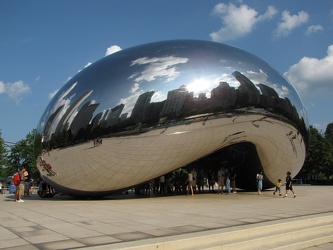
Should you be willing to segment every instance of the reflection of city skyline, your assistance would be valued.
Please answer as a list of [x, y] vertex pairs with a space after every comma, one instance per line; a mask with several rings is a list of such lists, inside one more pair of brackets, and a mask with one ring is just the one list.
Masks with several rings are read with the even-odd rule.
[[[145, 126], [147, 127], [177, 119], [181, 119], [190, 116], [205, 113], [224, 112], [233, 109], [248, 107], [263, 108], [273, 113], [277, 112], [294, 121], [297, 114], [296, 108], [292, 106], [290, 100], [283, 98], [279, 98], [278, 94], [273, 88], [261, 83], [255, 84], [249, 79], [238, 71], [234, 71], [232, 75], [240, 84], [238, 88], [232, 87], [226, 82], [220, 82], [218, 86], [212, 89], [208, 98], [205, 93], [201, 93], [195, 98], [193, 92], [189, 92], [184, 84], [177, 89], [170, 90], [165, 100], [158, 102], [151, 102], [154, 91], [144, 92], [138, 97], [130, 115], [123, 112], [125, 105], [121, 104], [93, 115], [100, 104], [90, 100], [82, 104], [93, 91], [89, 91], [76, 100], [65, 112], [61, 119], [55, 124], [57, 116], [63, 113], [64, 106], [59, 107], [50, 117], [45, 127], [43, 135], [47, 135], [46, 139], [51, 139], [51, 136], [55, 136], [69, 132], [71, 140], [78, 141], [93, 139], [97, 137], [106, 135], [111, 133], [134, 129]], [[77, 111], [80, 104], [84, 105]], [[51, 130], [51, 127], [56, 128]]]

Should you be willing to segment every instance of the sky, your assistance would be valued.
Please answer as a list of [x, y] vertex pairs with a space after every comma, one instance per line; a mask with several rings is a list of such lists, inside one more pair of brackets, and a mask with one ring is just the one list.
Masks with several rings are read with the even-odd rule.
[[178, 39], [192, 39], [218, 42], [230, 45], [252, 53], [264, 60], [285, 76], [296, 89], [300, 96], [307, 112], [309, 124], [324, 133], [327, 125], [333, 121], [333, 1], [329, 0], [314, 1], [310, 0], [297, 1], [279, 0], [218, 1], [210, 0], [167, 0], [163, 1], [149, 0], [59, 0], [55, 1], [43, 0], [0, 0], [0, 127], [1, 137], [7, 142], [17, 142], [23, 139], [36, 127], [44, 111], [54, 94], [72, 77], [85, 67], [114, 52], [138, 45], [159, 41]]

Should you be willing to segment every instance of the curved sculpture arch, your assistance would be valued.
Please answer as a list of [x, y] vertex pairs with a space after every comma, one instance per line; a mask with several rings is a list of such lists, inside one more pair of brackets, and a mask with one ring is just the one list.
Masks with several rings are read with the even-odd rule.
[[38, 125], [35, 145], [37, 158], [37, 165], [44, 180], [60, 192], [73, 196], [93, 197], [107, 195], [117, 191], [138, 185], [179, 168], [200, 162], [204, 166], [208, 157], [216, 157], [218, 162], [226, 161], [236, 167], [238, 188], [255, 189], [255, 181], [248, 176], [254, 176], [260, 170], [264, 170], [266, 187], [272, 187], [277, 179], [285, 176], [286, 171], [290, 171], [295, 175], [301, 168], [304, 162], [308, 140], [308, 127], [306, 113], [300, 98], [294, 88], [287, 80], [268, 64], [256, 56], [237, 48], [214, 42], [191, 40], [174, 40], [146, 44], [123, 50], [108, 56], [90, 65], [68, 81], [57, 93], [47, 107]]

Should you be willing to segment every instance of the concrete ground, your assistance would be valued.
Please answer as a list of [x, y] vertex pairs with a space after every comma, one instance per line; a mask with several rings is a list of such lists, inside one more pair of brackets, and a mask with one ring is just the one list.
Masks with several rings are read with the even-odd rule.
[[[26, 198], [24, 203], [15, 203], [11, 194], [0, 194], [0, 249], [66, 249], [85, 248], [103, 245], [114, 245], [123, 242], [177, 235], [186, 235], [186, 233], [199, 232], [251, 224], [269, 221], [277, 221], [288, 218], [295, 218], [306, 215], [320, 215], [333, 212], [333, 186], [293, 185], [297, 195], [294, 199], [291, 194], [286, 198], [272, 194], [273, 189], [265, 191], [260, 196], [255, 192], [240, 192], [230, 195], [224, 195], [213, 193], [197, 194], [193, 196], [179, 195], [162, 196], [146, 195], [138, 196], [131, 193], [127, 195], [116, 195], [94, 200], [85, 200], [59, 195], [49, 199], [42, 199], [36, 194]], [[333, 243], [307, 248], [313, 250], [333, 249]]]

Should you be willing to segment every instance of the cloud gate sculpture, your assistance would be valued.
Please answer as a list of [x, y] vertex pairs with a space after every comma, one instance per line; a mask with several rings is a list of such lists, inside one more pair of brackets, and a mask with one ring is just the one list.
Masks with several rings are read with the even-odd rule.
[[237, 174], [237, 187], [245, 189], [256, 189], [255, 177], [257, 172], [263, 170], [265, 178], [264, 187], [272, 187], [278, 178], [284, 178], [286, 172], [290, 170], [294, 176], [299, 172], [304, 163], [308, 141], [308, 127], [306, 113], [300, 98], [292, 85], [280, 74], [268, 64], [256, 56], [237, 48], [214, 42], [193, 40], [170, 40], [142, 45], [123, 50], [105, 57], [87, 67], [72, 78], [61, 88], [48, 105], [38, 125], [35, 145], [37, 160], [37, 166], [43, 179], [61, 193], [79, 197], [92, 197], [103, 196], [145, 183], [150, 180], [180, 168], [199, 167], [205, 171], [218, 169], [222, 164], [234, 168]]

